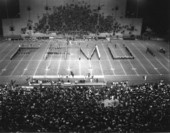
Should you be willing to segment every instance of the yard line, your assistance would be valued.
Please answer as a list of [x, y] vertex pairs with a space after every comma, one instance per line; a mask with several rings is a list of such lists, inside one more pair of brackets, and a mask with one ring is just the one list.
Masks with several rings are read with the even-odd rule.
[[59, 75], [58, 72], [59, 74], [59, 69], [61, 64], [62, 54], [61, 54], [58, 67], [57, 70], [57, 75]]
[[[79, 75], [81, 75], [81, 60], [77, 60], [79, 61]], [[80, 44], [79, 46], [77, 41], [76, 42], [76, 46], [80, 49]], [[79, 50], [79, 55], [78, 55], [80, 58], [80, 52]], [[77, 46], [77, 45], [78, 45], [78, 46]]]
[[159, 69], [156, 69], [156, 65], [155, 67], [150, 60], [142, 53], [136, 45], [135, 46], [133, 42], [132, 45], [136, 47], [136, 48], [144, 57], [151, 65], [157, 72], [158, 74], [162, 74], [157, 70]]
[[158, 62], [169, 72], [169, 69], [160, 62], [157, 58], [158, 57], [155, 57]]
[[11, 59], [6, 66], [2, 69], [0, 75], [4, 72], [3, 70], [7, 71], [6, 70], [6, 69], [9, 65], [11, 63]]
[[[150, 75], [146, 68], [144, 66], [138, 58], [137, 55], [135, 58], [140, 64], [147, 74]], [[131, 51], [133, 55], [136, 55], [132, 52], [134, 51]]]
[[[102, 72], [102, 75], [104, 76], [103, 68], [102, 68], [100, 60], [99, 61], [100, 68]], [[104, 82], [106, 82], [105, 77], [104, 78]]]
[[[125, 75], [127, 76], [127, 74], [120, 61], [119, 59], [118, 61]], [[116, 51], [115, 53], [113, 46], [111, 45], [114, 52], [116, 55]]]
[[[161, 67], [164, 67], [169, 73], [169, 69], [160, 62], [156, 56], [155, 55], [155, 59], [159, 62], [159, 64], [163, 66]], [[138, 40], [138, 42], [141, 46], [145, 48], [142, 44], [142, 42], [141, 44]], [[147, 42], [147, 44], [148, 44], [148, 43]], [[159, 53], [159, 52], [158, 51], [158, 53]]]
[[[168, 67], [168, 68], [162, 63], [161, 62], [157, 57], [154, 58], [157, 60], [169, 73], [169, 68], [168, 70], [169, 66]], [[157, 53], [161, 56], [169, 63], [169, 60], [164, 56], [158, 52]], [[149, 45], [147, 42], [146, 43]]]
[[36, 53], [36, 51], [35, 51], [30, 60], [23, 60], [25, 61], [29, 61], [26, 67], [21, 76], [23, 76], [24, 75], [26, 71], [25, 71], [29, 66], [31, 61], [34, 61], [32, 60], [34, 56]]
[[1, 52], [5, 51], [6, 49], [10, 47], [11, 43], [10, 43], [7, 45], [8, 46], [2, 49], [0, 48], [1, 49], [0, 53], [1, 55]]
[[11, 77], [19, 65], [23, 60], [26, 54], [25, 54], [15, 67], [11, 73], [10, 75]]
[[[136, 70], [134, 66], [132, 65], [131, 60], [130, 62], [128, 58], [128, 61], [130, 64], [132, 68], [132, 71], [133, 69], [138, 77], [139, 75]], [[120, 49], [123, 54], [124, 52], [125, 57], [126, 55], [125, 51], [123, 51], [121, 47]]]
[[49, 44], [50, 44], [51, 40], [50, 40], [47, 45], [46, 49], [45, 49], [44, 53], [39, 61], [39, 62], [33, 75], [35, 76], [36, 73], [38, 69], [40, 64], [41, 64], [42, 61], [47, 48], [48, 48]]
[[[164, 56], [158, 52], [158, 54], [162, 56], [168, 63], [169, 61], [169, 59], [165, 56]], [[147, 45], [150, 45], [148, 44], [150, 43], [146, 42]], [[139, 41], [138, 40], [138, 42], [139, 42]], [[141, 43], [140, 42], [140, 44], [141, 44]], [[169, 45], [168, 44], [168, 46], [169, 46]]]
[[45, 75], [47, 75], [47, 71], [48, 71], [51, 64], [51, 61], [54, 54], [52, 54], [50, 58], [50, 60], [47, 66], [46, 65], [46, 70]]
[[114, 67], [112, 65], [108, 55], [103, 45], [103, 44], [102, 42], [102, 46], [105, 53], [108, 59], [110, 66], [112, 69], [111, 69], [113, 73], [113, 75], [115, 75], [114, 71]]
[[81, 75], [81, 60], [79, 60], [79, 75]]
[[[5, 55], [3, 58], [3, 59], [0, 60], [0, 64], [3, 60], [5, 60], [6, 57], [10, 55], [12, 51], [16, 49], [16, 46], [7, 53]], [[18, 45], [17, 44], [17, 46], [18, 46]]]
[[[91, 75], [92, 75], [93, 69], [92, 70], [91, 60], [90, 59], [88, 60], [90, 68], [89, 69]], [[89, 49], [88, 51], [88, 58], [89, 56]]]
[[68, 76], [70, 73], [71, 70], [72, 72], [70, 65], [70, 60], [68, 60]]
[[[70, 59], [70, 61], [79, 61], [79, 59]], [[31, 61], [39, 61], [41, 60], [35, 59], [37, 60], [32, 59]], [[58, 59], [51, 59], [51, 61], [56, 61]], [[61, 59], [61, 61], [67, 61], [65, 59]], [[98, 59], [93, 59], [93, 61], [98, 61]], [[107, 60], [101, 59], [99, 60], [101, 61], [105, 61]], [[28, 59], [24, 60], [25, 61], [29, 61], [31, 60], [26, 60]], [[6, 61], [8, 61], [7, 59]], [[16, 59], [15, 61], [17, 61]]]

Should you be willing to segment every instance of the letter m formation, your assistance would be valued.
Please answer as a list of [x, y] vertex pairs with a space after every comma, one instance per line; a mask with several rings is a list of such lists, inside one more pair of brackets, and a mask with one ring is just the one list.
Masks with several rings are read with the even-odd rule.
[[[93, 49], [90, 55], [90, 57], [88, 57], [82, 49], [81, 47], [80, 50], [80, 54], [82, 54], [87, 60], [91, 60], [94, 54], [95, 53], [96, 53], [99, 60], [100, 60], [101, 57], [98, 46], [96, 45]], [[79, 60], [81, 60], [81, 57], [79, 55]]]

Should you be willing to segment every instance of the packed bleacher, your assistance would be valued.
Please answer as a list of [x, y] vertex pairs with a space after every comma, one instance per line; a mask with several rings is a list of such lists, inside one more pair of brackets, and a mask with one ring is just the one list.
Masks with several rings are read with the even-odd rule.
[[[7, 85], [1, 85], [0, 87], [1, 103], [0, 101], [1, 109], [1, 118], [0, 131], [3, 132], [50, 132], [95, 132], [99, 131], [104, 132], [135, 132], [158, 131], [170, 131], [169, 125], [170, 123], [170, 84], [167, 84], [162, 81], [158, 83], [145, 83], [145, 84], [129, 86], [127, 82], [113, 82], [110, 86], [100, 87], [96, 88], [91, 86], [73, 86], [69, 87], [55, 86], [47, 86], [49, 87], [38, 86], [31, 89], [27, 89], [23, 90], [21, 86], [17, 85], [13, 82]], [[103, 100], [109, 99], [116, 99], [118, 102], [117, 106], [104, 106]]]
[[122, 25], [112, 16], [104, 16], [100, 11], [102, 7], [95, 7], [97, 8], [92, 10], [90, 6], [86, 2], [84, 5], [68, 4], [64, 6], [53, 7], [52, 11], [52, 13], [50, 9], [50, 13], [46, 14], [41, 18], [40, 18], [38, 23], [36, 23], [34, 28], [35, 32], [39, 32], [46, 33], [46, 31], [57, 31], [58, 34], [63, 34], [67, 33], [72, 35], [77, 34], [81, 35], [81, 34], [98, 33], [103, 33], [107, 32], [108, 33], [117, 32], [121, 32], [122, 34], [126, 31], [127, 31], [131, 32], [136, 30], [134, 26], [132, 25]]

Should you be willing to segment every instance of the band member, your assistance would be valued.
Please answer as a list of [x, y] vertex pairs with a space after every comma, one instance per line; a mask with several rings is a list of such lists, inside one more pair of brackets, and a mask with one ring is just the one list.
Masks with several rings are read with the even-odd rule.
[[74, 73], [71, 71], [70, 73], [72, 77], [74, 77]]

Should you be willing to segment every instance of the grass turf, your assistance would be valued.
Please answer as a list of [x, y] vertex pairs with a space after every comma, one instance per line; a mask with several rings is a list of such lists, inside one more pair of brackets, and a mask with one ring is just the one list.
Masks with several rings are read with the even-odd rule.
[[[147, 81], [152, 82], [163, 79], [169, 83], [170, 77], [169, 67], [170, 55], [170, 51], [169, 46], [167, 43], [159, 41], [143, 41], [137, 40], [133, 41], [117, 40], [112, 40], [111, 42], [105, 41], [81, 41], [83, 40], [72, 41], [68, 46], [68, 53], [66, 61], [65, 59], [65, 55], [61, 54], [49, 55], [45, 61], [43, 58], [51, 44], [54, 48], [55, 46], [66, 47], [68, 43], [64, 40], [41, 40], [37, 41], [0, 41], [0, 82], [3, 83], [8, 82], [12, 79], [17, 80], [17, 82], [24, 82], [26, 78], [35, 76], [39, 77], [43, 77], [55, 79], [60, 75], [65, 76], [70, 75], [70, 71], [73, 71], [75, 75], [75, 78], [83, 78], [87, 73], [91, 73], [95, 78], [99, 77], [99, 81], [122, 81], [127, 80], [132, 83], [138, 83], [145, 82], [142, 77], [147, 74]], [[15, 52], [20, 44], [30, 44], [34, 45], [41, 44], [39, 49], [31, 52], [30, 54], [17, 54], [12, 61], [9, 57]], [[136, 59], [131, 59], [113, 60], [109, 52], [107, 47], [109, 46], [114, 56], [129, 56], [123, 45], [127, 46], [135, 58]], [[90, 56], [91, 52], [96, 45], [98, 45], [101, 56], [101, 60], [98, 60], [96, 52], [91, 60], [87, 60], [84, 55], [80, 53], [80, 46], [86, 55]], [[145, 53], [148, 46], [156, 56], [154, 57], [149, 53]], [[167, 50], [165, 55], [157, 51], [161, 47]], [[75, 80], [74, 78], [70, 80]], [[117, 47], [114, 45], [117, 44]], [[81, 57], [81, 60], [78, 58]]]

